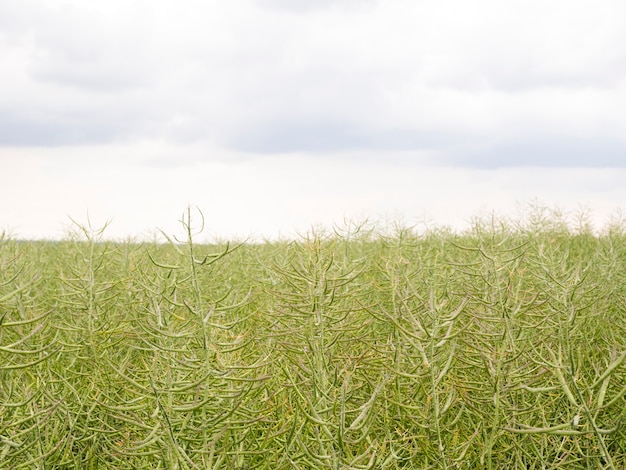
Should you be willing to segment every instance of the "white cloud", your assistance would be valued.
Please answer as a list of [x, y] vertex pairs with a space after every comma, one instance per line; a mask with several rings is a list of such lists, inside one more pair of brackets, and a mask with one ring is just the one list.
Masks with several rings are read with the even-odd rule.
[[[565, 139], [580, 136], [621, 139], [626, 101], [626, 37], [620, 21], [626, 14], [626, 5], [617, 1], [496, 2], [492, 1], [419, 3], [402, 0], [355, 2], [351, 0], [316, 2], [285, 2], [278, 0], [225, 2], [188, 0], [184, 5], [158, 1], [63, 1], [47, 2], [32, 0], [2, 6], [1, 69], [5, 85], [0, 93], [0, 116], [6, 129], [0, 143], [27, 145], [29, 134], [33, 144], [54, 145], [155, 138], [183, 142], [209, 139], [227, 147], [264, 151], [328, 151], [365, 148], [375, 142], [375, 148], [396, 149], [398, 139], [413, 149], [433, 150], [433, 134], [454, 143], [475, 139], [487, 147], [495, 134], [512, 146], [534, 133], [553, 133]], [[267, 140], [283, 138], [295, 129], [305, 137], [289, 145], [267, 145]], [[322, 147], [313, 143], [326, 139], [330, 144]]]

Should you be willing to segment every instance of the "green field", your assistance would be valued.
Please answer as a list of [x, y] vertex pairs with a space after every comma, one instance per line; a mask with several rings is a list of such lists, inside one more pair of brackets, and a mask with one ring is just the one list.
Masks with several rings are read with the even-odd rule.
[[573, 228], [553, 214], [537, 212], [522, 222], [478, 220], [463, 234], [440, 229], [421, 234], [402, 228], [381, 232], [364, 224], [339, 231], [309, 233], [294, 241], [233, 244], [201, 244], [189, 211], [182, 217], [182, 239], [163, 237], [160, 243], [106, 242], [102, 231], [77, 226], [77, 233], [60, 242], [20, 241], [6, 234], [0, 238], [0, 469], [352, 469], [447, 468], [528, 469], [626, 468], [626, 224], [615, 223], [596, 235], [585, 224]]

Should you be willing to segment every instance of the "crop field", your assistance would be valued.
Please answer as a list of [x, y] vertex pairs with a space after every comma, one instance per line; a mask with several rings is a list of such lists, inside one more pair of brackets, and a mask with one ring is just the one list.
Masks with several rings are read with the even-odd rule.
[[6, 234], [0, 237], [0, 469], [505, 469], [626, 469], [626, 224], [615, 223], [597, 234], [584, 225], [574, 228], [553, 214], [535, 213], [523, 223], [477, 219], [464, 234], [438, 228], [422, 234], [401, 227], [384, 233], [364, 225], [339, 230], [311, 232], [294, 241], [199, 244], [202, 217], [189, 211], [183, 215], [180, 236], [166, 235], [158, 242], [106, 242], [106, 231], [80, 226], [63, 241], [20, 241]]

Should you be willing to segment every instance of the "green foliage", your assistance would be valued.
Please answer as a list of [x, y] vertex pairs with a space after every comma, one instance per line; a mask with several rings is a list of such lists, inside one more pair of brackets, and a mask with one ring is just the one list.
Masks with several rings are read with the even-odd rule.
[[584, 220], [573, 230], [555, 214], [536, 211], [523, 223], [478, 219], [464, 235], [441, 230], [419, 235], [405, 228], [381, 235], [363, 224], [331, 234], [312, 232], [296, 241], [208, 245], [195, 242], [205, 222], [189, 210], [182, 217], [183, 238], [165, 235], [165, 243], [104, 242], [102, 229], [78, 226], [76, 234], [63, 242], [24, 242], [0, 236], [0, 468], [188, 469], [625, 468], [626, 459], [626, 234], [617, 222], [601, 235], [594, 235]]

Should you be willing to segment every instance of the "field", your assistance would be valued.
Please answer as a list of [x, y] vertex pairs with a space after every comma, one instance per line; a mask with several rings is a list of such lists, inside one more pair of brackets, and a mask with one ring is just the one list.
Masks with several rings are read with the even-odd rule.
[[292, 242], [199, 244], [201, 216], [187, 211], [181, 221], [182, 237], [164, 236], [159, 243], [106, 242], [102, 230], [81, 226], [63, 242], [19, 241], [6, 234], [0, 238], [0, 469], [428, 469], [626, 468], [626, 224], [615, 223], [596, 235], [584, 224], [574, 228], [554, 214], [538, 211], [522, 222], [478, 220], [463, 234], [440, 229], [420, 234], [402, 227], [382, 233], [366, 225], [326, 232], [312, 232]]

